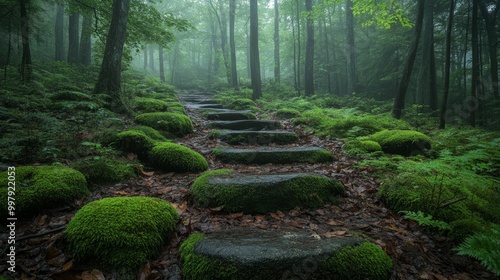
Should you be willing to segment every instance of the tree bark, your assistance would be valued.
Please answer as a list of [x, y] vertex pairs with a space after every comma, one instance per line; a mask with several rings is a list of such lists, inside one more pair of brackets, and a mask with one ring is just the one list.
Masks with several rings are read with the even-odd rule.
[[147, 46], [148, 45], [144, 46], [143, 58], [144, 62], [143, 66], [144, 70], [147, 70], [148, 64], [148, 59]]
[[444, 85], [443, 97], [441, 105], [440, 116], [439, 129], [444, 129], [446, 124], [446, 119], [447, 103], [449, 91], [450, 77], [451, 52], [451, 38], [453, 21], [454, 15], [455, 5], [455, 1], [451, 0], [450, 3], [448, 19], [447, 23], [446, 36], [445, 66]]
[[79, 63], [83, 65], [88, 66], [91, 64], [91, 45], [92, 23], [92, 16], [91, 14], [87, 14], [83, 16], [81, 36], [80, 43], [80, 48]]
[[56, 10], [55, 34], [55, 60], [58, 61], [64, 61], [64, 29], [63, 25], [64, 19], [64, 7], [60, 5], [57, 5]]
[[469, 122], [471, 126], [475, 127], [476, 123], [476, 111], [479, 106], [478, 94], [479, 88], [479, 76], [480, 71], [479, 66], [479, 46], [478, 17], [478, 12], [479, 0], [472, 0], [472, 20], [471, 24], [472, 28], [471, 32], [472, 40], [471, 39], [472, 47], [472, 76], [470, 98], [467, 103], [467, 109], [470, 111]]
[[125, 107], [121, 98], [121, 63], [123, 54], [129, 9], [130, 0], [114, 0], [112, 18], [109, 31], [107, 36], [105, 49], [97, 83], [94, 89], [94, 93], [105, 93], [109, 95], [111, 99], [110, 109], [116, 112], [121, 112], [125, 111]]
[[261, 84], [260, 63], [258, 41], [258, 0], [250, 0], [250, 58], [251, 76], [251, 80], [253, 93], [252, 97], [254, 101], [260, 98], [262, 94]]
[[230, 28], [229, 26], [230, 35], [229, 33], [230, 41], [231, 65], [231, 85], [233, 88], [237, 88], [238, 86], [237, 65], [236, 62], [236, 56], [235, 35], [235, 13], [236, 5], [235, 0], [230, 0], [230, 5], [229, 22]]
[[279, 26], [280, 22], [279, 13], [279, 2], [278, 0], [274, 0], [275, 17], [274, 20], [274, 53], [274, 79], [277, 84], [279, 84], [281, 80], [281, 73], [280, 52], [280, 41]]
[[149, 64], [151, 71], [155, 71], [154, 54], [154, 50], [153, 46], [149, 46]]
[[347, 64], [347, 94], [349, 95], [356, 91], [356, 71], [355, 52], [354, 29], [354, 17], [352, 9], [353, 8], [353, 4], [352, 0], [346, 0], [346, 24], [347, 28], [346, 39], [347, 44], [346, 45], [346, 50], [347, 56], [346, 54]]
[[435, 64], [433, 66], [434, 56], [434, 35], [433, 37], [434, 29], [434, 24], [433, 17], [435, 0], [425, 0], [424, 14], [422, 36], [422, 49], [421, 62], [419, 74], [418, 91], [418, 99], [420, 99], [421, 104], [426, 104], [430, 105], [431, 110], [436, 111], [437, 109], [437, 93], [434, 81], [436, 80], [435, 75], [436, 75]]
[[20, 69], [21, 77], [24, 82], [28, 82], [31, 81], [32, 75], [32, 63], [30, 47], [29, 41], [30, 29], [30, 23], [26, 6], [26, 0], [19, 0], [20, 6], [20, 22], [22, 41], [22, 57]]
[[74, 64], [78, 63], [79, 59], [79, 19], [80, 15], [78, 13], [74, 13], [69, 16], [68, 35], [69, 44], [68, 45], [68, 55], [67, 59], [68, 63], [73, 64]]
[[305, 3], [306, 12], [308, 13], [306, 22], [307, 28], [306, 50], [305, 65], [304, 81], [305, 93], [306, 96], [312, 96], [314, 93], [314, 22], [311, 14], [312, 12], [312, 0], [306, 0]]
[[163, 46], [161, 45], [159, 45], [159, 71], [160, 79], [162, 83], [165, 83], [166, 79], [165, 81], [164, 61], [164, 57]]
[[398, 88], [392, 111], [392, 116], [397, 119], [401, 119], [402, 111], [404, 109], [406, 93], [408, 88], [415, 59], [420, 38], [422, 27], [425, 0], [419, 0], [418, 3], [417, 17], [413, 39], [409, 51], [405, 64], [403, 73]]
[[300, 69], [301, 59], [301, 34], [300, 17], [299, 4], [298, 0], [295, 1], [296, 7], [297, 28], [297, 56], [298, 54], [297, 63], [297, 90], [299, 94], [300, 96], [301, 94], [301, 73]]
[[500, 0], [496, 0], [496, 9], [490, 12], [488, 10], [487, 5], [484, 1], [480, 1], [480, 9], [483, 17], [485, 21], [486, 28], [488, 41], [488, 45], [490, 64], [490, 72], [492, 84], [493, 95], [496, 99], [500, 99], [499, 90], [498, 65], [497, 47], [499, 43], [497, 38], [496, 18], [498, 11], [500, 8]]

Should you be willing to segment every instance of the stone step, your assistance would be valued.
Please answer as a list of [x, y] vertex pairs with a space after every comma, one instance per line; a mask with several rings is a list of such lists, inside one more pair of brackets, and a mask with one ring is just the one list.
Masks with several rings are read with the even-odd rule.
[[277, 129], [281, 128], [281, 123], [277, 121], [263, 120], [239, 120], [235, 121], [213, 121], [208, 123], [208, 127], [221, 129], [238, 130], [262, 130], [266, 129], [270, 130]]
[[223, 107], [221, 104], [211, 103], [209, 104], [189, 104], [185, 105], [186, 108], [195, 109], [223, 109]]
[[191, 235], [181, 246], [180, 252], [183, 274], [186, 279], [231, 279], [248, 280], [313, 279], [389, 279], [392, 269], [392, 260], [381, 248], [359, 237], [336, 237], [319, 239], [314, 237], [309, 233], [277, 230], [262, 230], [243, 228], [222, 231], [204, 234], [199, 233]]
[[271, 131], [266, 130], [260, 131], [231, 130], [222, 130], [218, 131], [212, 131], [212, 136], [218, 138], [223, 141], [229, 144], [234, 145], [240, 144], [257, 145], [266, 145], [271, 143], [282, 144], [288, 144], [296, 142], [299, 138], [298, 135], [292, 132], [275, 130]]
[[289, 147], [285, 148], [276, 148], [244, 149], [222, 148], [217, 148], [213, 150], [216, 157], [223, 162], [228, 163], [262, 164], [271, 163], [292, 163], [296, 162], [313, 163], [318, 163], [332, 161], [334, 158], [331, 152], [322, 148], [316, 147]]
[[206, 172], [196, 179], [191, 188], [191, 192], [197, 205], [208, 208], [222, 207], [225, 212], [265, 213], [277, 211], [286, 211], [299, 206], [310, 208], [317, 208], [329, 204], [334, 204], [338, 202], [338, 196], [344, 193], [345, 189], [341, 183], [331, 178], [317, 174], [303, 173], [253, 175], [239, 174], [230, 169], [222, 169]]
[[206, 118], [209, 120], [219, 120], [223, 121], [238, 120], [245, 120], [256, 119], [256, 116], [252, 113], [248, 111], [226, 111], [224, 112], [210, 112], [206, 114]]

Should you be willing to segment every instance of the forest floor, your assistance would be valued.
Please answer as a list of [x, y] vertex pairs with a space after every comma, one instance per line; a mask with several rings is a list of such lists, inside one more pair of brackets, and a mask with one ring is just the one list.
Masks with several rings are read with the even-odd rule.
[[[197, 131], [176, 141], [203, 154], [209, 162], [212, 169], [232, 168], [243, 174], [309, 172], [325, 175], [341, 181], [348, 190], [338, 206], [329, 205], [313, 210], [298, 208], [285, 212], [270, 213], [263, 215], [250, 215], [242, 213], [224, 213], [222, 209], [206, 209], [195, 206], [190, 195], [190, 186], [200, 174], [194, 173], [164, 173], [156, 171], [144, 172], [141, 177], [97, 189], [88, 197], [67, 208], [50, 211], [31, 220], [19, 221], [17, 231], [17, 277], [23, 279], [117, 279], [116, 274], [96, 270], [87, 265], [74, 263], [71, 256], [65, 253], [63, 238], [63, 229], [79, 208], [89, 201], [105, 197], [142, 195], [164, 199], [174, 205], [182, 219], [169, 243], [158, 257], [142, 267], [138, 274], [138, 279], [182, 279], [178, 253], [180, 244], [191, 234], [197, 232], [209, 232], [238, 227], [267, 229], [298, 230], [308, 232], [318, 238], [328, 238], [334, 236], [362, 235], [383, 248], [393, 259], [394, 271], [391, 279], [499, 279], [474, 260], [457, 254], [452, 249], [455, 245], [445, 236], [427, 234], [413, 221], [404, 219], [399, 215], [386, 208], [376, 194], [379, 185], [370, 168], [355, 168], [357, 162], [347, 156], [341, 149], [342, 141], [320, 139], [287, 121], [281, 120], [285, 130], [297, 132], [301, 140], [288, 146], [319, 146], [330, 150], [337, 159], [333, 162], [318, 164], [272, 164], [260, 165], [226, 164], [215, 159], [211, 152], [213, 148], [225, 145], [218, 140], [209, 138], [209, 130], [205, 126], [205, 119], [196, 110], [189, 110], [188, 114], [196, 125]], [[2, 260], [0, 271], [5, 271], [7, 264]]]

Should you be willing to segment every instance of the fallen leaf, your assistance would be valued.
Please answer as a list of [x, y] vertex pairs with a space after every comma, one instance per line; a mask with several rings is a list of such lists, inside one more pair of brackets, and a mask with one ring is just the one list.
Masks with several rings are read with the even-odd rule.
[[235, 213], [227, 215], [226, 217], [232, 219], [234, 219], [242, 217], [244, 214], [241, 212], [237, 213]]
[[338, 221], [332, 220], [334, 219], [330, 219], [325, 223], [331, 226], [339, 226], [345, 224], [343, 223]]
[[63, 265], [63, 270], [64, 272], [70, 270], [72, 267], [73, 269], [73, 260], [70, 260], [70, 261]]
[[255, 218], [256, 221], [260, 221], [261, 222], [266, 220], [265, 216], [260, 215], [256, 215]]
[[221, 206], [213, 208], [210, 208], [210, 211], [215, 212], [220, 212], [224, 207], [224, 205]]

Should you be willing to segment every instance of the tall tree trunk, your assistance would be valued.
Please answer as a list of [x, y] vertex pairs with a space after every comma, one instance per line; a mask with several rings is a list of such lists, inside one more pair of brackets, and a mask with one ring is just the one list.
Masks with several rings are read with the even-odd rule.
[[151, 71], [155, 71], [154, 54], [154, 50], [153, 46], [149, 46], [149, 64]]
[[312, 0], [306, 0], [305, 3], [306, 12], [308, 13], [306, 22], [307, 26], [306, 52], [305, 63], [304, 83], [305, 89], [305, 96], [312, 96], [314, 93], [314, 22], [311, 14], [312, 12]]
[[324, 40], [325, 58], [326, 68], [327, 74], [326, 72], [328, 94], [332, 94], [331, 76], [330, 61], [330, 50], [329, 52], [330, 46], [328, 36], [326, 21], [325, 19], [323, 20]]
[[480, 75], [479, 62], [479, 46], [478, 17], [478, 12], [479, 0], [472, 0], [472, 20], [471, 24], [472, 28], [471, 32], [472, 40], [472, 76], [470, 98], [467, 103], [467, 108], [470, 112], [469, 121], [470, 125], [474, 127], [476, 124], [476, 111], [479, 106], [478, 94], [480, 81], [479, 80]]
[[260, 63], [258, 41], [258, 0], [250, 0], [250, 56], [251, 76], [251, 80], [253, 93], [252, 97], [254, 101], [260, 98], [262, 94], [261, 84]]
[[30, 23], [26, 6], [26, 0], [19, 0], [20, 6], [20, 22], [22, 41], [22, 57], [20, 69], [21, 77], [24, 82], [28, 82], [31, 81], [32, 75], [32, 63], [30, 47], [29, 41], [30, 29]]
[[417, 51], [418, 45], [420, 38], [422, 27], [425, 0], [418, 0], [417, 20], [416, 18], [415, 32], [413, 38], [405, 64], [403, 73], [398, 88], [392, 111], [392, 116], [397, 119], [401, 119], [402, 111], [404, 109], [406, 93], [409, 85], [412, 71]]
[[279, 25], [280, 21], [279, 14], [279, 4], [278, 0], [274, 0], [275, 17], [274, 22], [274, 79], [277, 84], [279, 84], [281, 80], [281, 73], [280, 52], [280, 42]]
[[297, 56], [298, 54], [297, 63], [297, 89], [300, 96], [301, 94], [301, 73], [300, 69], [301, 59], [301, 32], [300, 28], [301, 28], [300, 24], [300, 20], [299, 1], [297, 0], [295, 2], [296, 6], [296, 10], [297, 28], [297, 45], [298, 43], [297, 50]]
[[148, 60], [147, 45], [144, 46], [143, 58], [144, 62], [143, 66], [144, 70], [147, 70], [148, 64]]
[[233, 88], [237, 88], [238, 86], [237, 65], [236, 62], [236, 56], [235, 35], [235, 13], [236, 5], [235, 0], [230, 0], [230, 8], [229, 19], [230, 41], [231, 63], [231, 85]]
[[299, 66], [299, 64], [297, 58], [297, 50], [296, 41], [297, 43], [296, 36], [294, 18], [294, 10], [292, 5], [292, 14], [290, 18], [291, 18], [292, 35], [293, 47], [293, 61], [294, 81], [294, 87], [297, 91], [299, 87], [298, 82], [298, 77], [297, 70]]
[[354, 18], [352, 8], [353, 8], [353, 4], [352, 0], [346, 0], [346, 24], [347, 28], [346, 39], [347, 44], [346, 45], [347, 49], [346, 50], [347, 56], [346, 54], [347, 62], [347, 94], [351, 94], [356, 91], [356, 83], [357, 85], [356, 76], [355, 49], [354, 32]]
[[177, 42], [176, 41], [174, 49], [174, 53], [172, 57], [171, 68], [170, 66], [171, 70], [170, 84], [175, 85], [176, 72], [177, 64], [177, 60], [179, 49], [179, 43]]
[[221, 34], [221, 48], [225, 70], [228, 85], [231, 85], [231, 69], [229, 63], [229, 57], [227, 48], [228, 36], [227, 31], [227, 27], [226, 14], [224, 9], [224, 5], [223, 5], [225, 1], [219, 0], [219, 7], [220, 17], [219, 21]]
[[57, 5], [56, 10], [55, 34], [55, 60], [58, 61], [64, 61], [64, 29], [63, 25], [64, 19], [64, 7], [60, 5]]
[[165, 83], [165, 79], [164, 62], [164, 57], [163, 46], [161, 45], [159, 45], [159, 71], [160, 79], [162, 83]]
[[441, 105], [440, 116], [439, 129], [444, 129], [446, 124], [446, 119], [447, 103], [449, 91], [450, 77], [451, 52], [451, 38], [453, 22], [455, 6], [455, 1], [451, 0], [450, 3], [448, 19], [446, 33], [446, 42], [445, 61], [444, 88], [442, 101]]
[[92, 16], [91, 14], [87, 14], [83, 16], [82, 27], [81, 33], [80, 46], [79, 50], [80, 50], [79, 62], [83, 65], [88, 66], [91, 64], [91, 45], [92, 23]]
[[433, 19], [435, 0], [425, 0], [424, 14], [422, 36], [422, 49], [421, 62], [419, 74], [418, 91], [418, 98], [422, 104], [429, 104], [431, 109], [436, 112], [437, 108], [437, 93], [432, 81], [435, 80], [435, 64], [433, 70], [434, 50], [433, 52], [434, 39], [433, 41], [434, 23]]
[[97, 83], [94, 89], [94, 93], [107, 93], [111, 98], [111, 109], [116, 112], [121, 112], [125, 111], [125, 107], [121, 98], [121, 64], [122, 60], [129, 9], [130, 0], [113, 0], [113, 7], [112, 18], [109, 31], [107, 36], [105, 49]]
[[79, 22], [80, 14], [76, 13], [72, 13], [69, 18], [68, 33], [68, 38], [69, 42], [68, 47], [68, 55], [67, 59], [68, 63], [73, 64], [74, 64], [78, 63], [79, 53]]
[[216, 32], [216, 26], [214, 23], [213, 16], [211, 12], [209, 12], [209, 16], [211, 31], [211, 36], [213, 48], [213, 54], [214, 64], [212, 76], [218, 76], [220, 65], [220, 61], [218, 53], [219, 44], [218, 44]]
[[[334, 8], [333, 13], [329, 8], [327, 9], [328, 13], [328, 17], [329, 25], [332, 29], [332, 47], [331, 45], [332, 51], [332, 63], [329, 67], [330, 72], [333, 71], [335, 64], [333, 64], [337, 61], [336, 50], [334, 45], [335, 39], [335, 37], [333, 31], [334, 30], [333, 26], [333, 22], [332, 18], [334, 13], [335, 13], [335, 7], [337, 6], [333, 6]], [[338, 93], [340, 92], [339, 85], [340, 85], [338, 73], [337, 71], [334, 71], [333, 76], [335, 85], [334, 90], [334, 92]]]
[[487, 3], [480, 1], [480, 9], [485, 22], [487, 33], [490, 64], [490, 73], [491, 77], [493, 94], [496, 99], [500, 99], [499, 90], [498, 64], [497, 48], [499, 43], [497, 38], [497, 33], [496, 20], [498, 11], [500, 8], [500, 0], [496, 0], [496, 7], [493, 11], [488, 11]]

